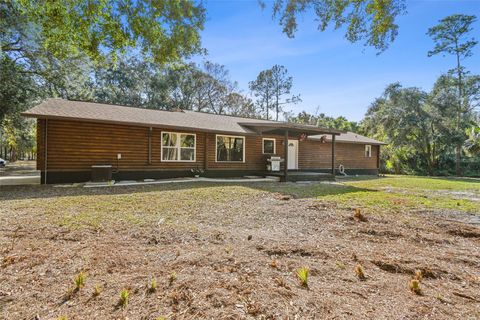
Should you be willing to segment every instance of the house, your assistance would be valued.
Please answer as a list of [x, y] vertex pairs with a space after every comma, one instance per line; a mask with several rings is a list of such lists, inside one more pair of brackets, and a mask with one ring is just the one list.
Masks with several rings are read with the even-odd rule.
[[272, 154], [283, 158], [281, 172], [272, 173], [281, 176], [283, 180], [292, 180], [303, 172], [332, 175], [342, 164], [347, 174], [378, 174], [380, 147], [383, 143], [354, 133], [331, 129], [273, 121], [189, 111], [164, 111], [59, 99], [49, 99], [21, 115], [37, 119], [37, 169], [41, 171], [41, 183], [58, 183], [90, 181], [92, 165], [113, 165], [115, 180], [152, 179], [192, 176], [192, 169], [200, 169], [207, 177], [227, 177], [266, 174], [267, 160]]

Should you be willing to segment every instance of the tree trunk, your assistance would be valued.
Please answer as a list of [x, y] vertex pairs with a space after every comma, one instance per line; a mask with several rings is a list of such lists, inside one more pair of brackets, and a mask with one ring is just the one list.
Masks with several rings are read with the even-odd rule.
[[456, 176], [460, 176], [462, 175], [461, 168], [461, 156], [462, 144], [457, 144], [455, 151], [456, 153]]

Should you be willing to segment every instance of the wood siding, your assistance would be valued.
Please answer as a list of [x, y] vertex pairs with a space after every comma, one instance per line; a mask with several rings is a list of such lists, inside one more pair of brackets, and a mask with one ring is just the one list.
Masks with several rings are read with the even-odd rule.
[[[57, 120], [48, 120], [48, 145], [47, 168], [52, 171], [89, 171], [92, 165], [99, 164], [112, 164], [115, 168], [117, 164], [117, 154], [121, 153], [122, 157], [118, 162], [119, 170], [188, 170], [192, 168], [201, 168], [209, 170], [265, 170], [267, 155], [262, 154], [262, 138], [276, 138], [276, 154], [283, 158], [283, 136], [245, 136], [245, 162], [215, 162], [216, 135], [211, 133], [195, 132], [184, 130], [177, 132], [196, 133], [196, 162], [161, 162], [161, 131], [176, 132], [170, 129], [153, 128], [151, 138], [151, 164], [148, 163], [148, 147], [149, 127], [142, 127], [77, 121]], [[331, 144], [307, 139], [299, 143], [298, 158], [299, 169], [329, 169], [331, 165]], [[345, 168], [366, 169], [377, 169], [377, 162], [378, 146], [372, 146], [372, 158], [366, 158], [364, 154], [364, 145], [356, 144], [337, 143], [336, 165], [343, 164]], [[46, 120], [40, 118], [37, 122], [37, 170], [45, 171], [44, 154]]]

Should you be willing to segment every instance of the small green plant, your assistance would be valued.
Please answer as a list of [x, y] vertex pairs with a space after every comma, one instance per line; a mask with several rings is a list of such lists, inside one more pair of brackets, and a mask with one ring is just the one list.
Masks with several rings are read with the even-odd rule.
[[56, 319], [59, 320], [68, 320], [67, 316], [60, 316]]
[[355, 267], [355, 272], [357, 276], [360, 280], [365, 280], [366, 278], [365, 272], [363, 267], [359, 264]]
[[148, 291], [151, 293], [155, 292], [157, 289], [157, 281], [155, 277], [151, 279], [149, 286]]
[[167, 320], [167, 318], [162, 316], [158, 317], [154, 320]]
[[345, 264], [341, 261], [336, 261], [336, 267], [340, 269], [344, 269], [346, 268]]
[[170, 285], [174, 283], [173, 282], [177, 279], [177, 275], [175, 271], [174, 271], [170, 274], [169, 281]]
[[98, 297], [101, 294], [102, 290], [101, 286], [97, 284], [94, 287], [92, 296], [93, 295], [94, 297]]
[[86, 275], [83, 271], [79, 273], [74, 279], [75, 288], [77, 291], [84, 287], [86, 282]]
[[127, 289], [122, 289], [120, 293], [119, 306], [123, 307], [124, 308], [128, 305], [129, 299], [129, 290]]
[[418, 295], [420, 295], [421, 294], [420, 281], [416, 279], [412, 279], [409, 284], [409, 287], [411, 291]]
[[301, 267], [301, 268], [297, 270], [297, 276], [299, 280], [301, 285], [305, 287], [308, 287], [308, 283], [309, 273], [310, 271], [308, 267]]

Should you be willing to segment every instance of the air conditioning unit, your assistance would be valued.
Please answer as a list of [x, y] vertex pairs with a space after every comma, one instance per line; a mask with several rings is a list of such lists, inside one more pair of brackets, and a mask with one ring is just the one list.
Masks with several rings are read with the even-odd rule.
[[91, 168], [91, 181], [94, 182], [102, 182], [111, 181], [112, 179], [112, 165], [92, 165]]

